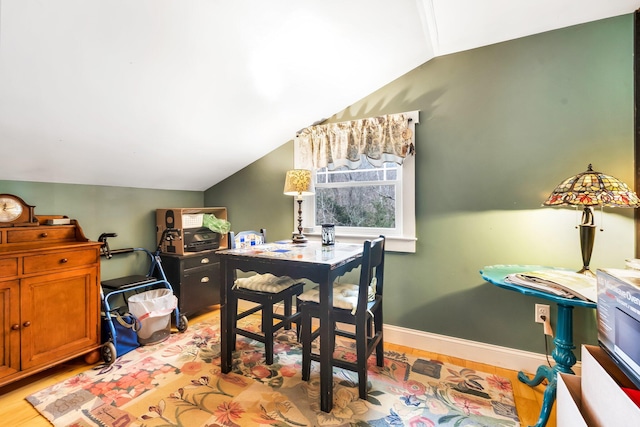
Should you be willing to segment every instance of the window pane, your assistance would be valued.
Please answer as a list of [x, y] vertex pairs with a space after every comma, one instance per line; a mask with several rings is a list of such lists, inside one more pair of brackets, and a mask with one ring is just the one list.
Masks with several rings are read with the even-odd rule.
[[332, 223], [337, 226], [383, 228], [395, 228], [395, 185], [375, 185], [368, 186], [333, 188], [316, 188], [316, 226], [325, 223]]
[[385, 163], [381, 168], [376, 168], [367, 161], [362, 161], [359, 169], [350, 170], [346, 167], [342, 167], [329, 171], [325, 168], [318, 170], [316, 174], [316, 184], [324, 184], [331, 183], [383, 181], [393, 180], [397, 180], [397, 171], [398, 165], [394, 163]]

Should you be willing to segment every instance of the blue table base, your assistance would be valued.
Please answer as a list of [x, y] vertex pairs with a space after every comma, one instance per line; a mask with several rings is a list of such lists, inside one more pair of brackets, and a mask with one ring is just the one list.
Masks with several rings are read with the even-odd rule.
[[545, 365], [539, 366], [534, 377], [530, 378], [523, 372], [518, 372], [518, 379], [522, 382], [533, 387], [540, 385], [546, 379], [548, 382], [543, 397], [543, 402], [540, 415], [538, 420], [534, 427], [544, 427], [548, 421], [556, 395], [557, 385], [557, 372], [574, 374], [572, 367], [576, 362], [576, 358], [573, 352], [575, 347], [572, 341], [572, 315], [573, 307], [560, 304], [558, 304], [558, 317], [556, 338], [554, 340], [555, 348], [551, 354], [556, 364], [552, 367]]
[[539, 386], [546, 378], [548, 382], [543, 397], [543, 402], [539, 418], [534, 427], [544, 427], [548, 421], [556, 395], [558, 373], [574, 374], [572, 368], [576, 363], [576, 358], [573, 352], [575, 348], [573, 341], [573, 323], [572, 316], [574, 307], [596, 308], [596, 302], [574, 299], [569, 299], [545, 292], [541, 290], [533, 289], [506, 282], [505, 278], [510, 274], [515, 273], [548, 269], [557, 269], [554, 267], [527, 265], [497, 265], [485, 267], [481, 272], [483, 279], [501, 288], [519, 292], [526, 295], [542, 298], [555, 302], [558, 308], [556, 337], [554, 341], [555, 347], [551, 355], [556, 364], [552, 367], [545, 365], [539, 366], [533, 378], [529, 378], [524, 372], [518, 372], [518, 380], [532, 387]]

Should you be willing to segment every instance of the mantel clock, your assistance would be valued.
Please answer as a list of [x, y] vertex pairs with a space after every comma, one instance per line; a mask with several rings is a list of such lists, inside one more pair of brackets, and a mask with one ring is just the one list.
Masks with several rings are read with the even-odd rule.
[[23, 226], [31, 226], [38, 225], [38, 222], [34, 215], [34, 210], [35, 206], [29, 205], [22, 199], [20, 197], [10, 194], [0, 194], [0, 227]]

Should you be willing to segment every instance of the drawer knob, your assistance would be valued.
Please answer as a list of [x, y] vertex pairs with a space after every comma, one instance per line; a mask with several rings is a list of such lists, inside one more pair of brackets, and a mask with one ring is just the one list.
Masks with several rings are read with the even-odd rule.
[[204, 258], [200, 260], [201, 264], [208, 264], [210, 262], [209, 258]]
[[14, 324], [11, 326], [11, 330], [18, 330], [20, 329], [20, 325], [18, 324]]
[[44, 232], [42, 233], [41, 233], [40, 237], [43, 238], [44, 238], [48, 237], [48, 233]]
[[205, 283], [209, 282], [210, 278], [209, 280], [209, 277], [206, 276], [201, 278], [201, 283]]
[[24, 327], [28, 327], [31, 326], [31, 322], [29, 321], [25, 321], [23, 324]]
[[63, 264], [68, 262], [68, 259], [66, 258], [64, 258], [60, 260], [60, 264], [61, 263]]

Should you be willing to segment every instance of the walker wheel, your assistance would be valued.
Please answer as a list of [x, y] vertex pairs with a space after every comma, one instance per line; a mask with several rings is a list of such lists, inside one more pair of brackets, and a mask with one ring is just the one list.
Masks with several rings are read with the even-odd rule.
[[104, 363], [108, 365], [112, 365], [115, 361], [117, 357], [115, 345], [110, 341], [108, 341], [102, 346], [101, 350], [102, 356]]
[[177, 326], [177, 328], [180, 333], [184, 333], [187, 329], [188, 327], [188, 320], [186, 316], [185, 315], [181, 315], [179, 319], [179, 323]]

